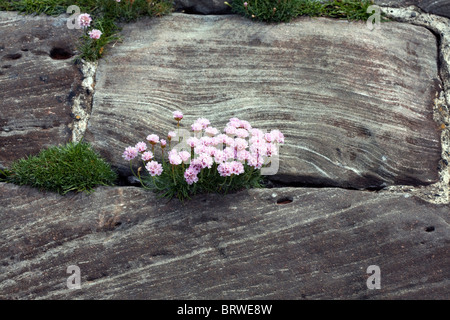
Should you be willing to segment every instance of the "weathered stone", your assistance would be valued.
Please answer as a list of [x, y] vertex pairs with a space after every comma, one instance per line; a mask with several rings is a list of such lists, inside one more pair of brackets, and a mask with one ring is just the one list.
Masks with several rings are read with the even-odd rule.
[[374, 3], [378, 5], [384, 6], [401, 7], [405, 7], [413, 5], [418, 7], [424, 11], [428, 13], [444, 16], [450, 18], [450, 1], [446, 0], [375, 0]]
[[205, 14], [220, 14], [231, 13], [231, 8], [227, 5], [221, 0], [174, 0], [174, 10], [188, 13]]
[[256, 127], [281, 130], [286, 135], [286, 145], [281, 148], [280, 168], [276, 179], [290, 183], [363, 188], [399, 184], [421, 185], [436, 182], [438, 178], [437, 169], [441, 151], [437, 125], [432, 118], [433, 100], [440, 89], [437, 65], [437, 46], [435, 36], [425, 28], [394, 22], [384, 23], [380, 31], [370, 31], [364, 22], [349, 22], [326, 19], [300, 18], [289, 24], [267, 25], [236, 16], [202, 16], [175, 14], [156, 20], [145, 20], [123, 27], [123, 44], [110, 49], [108, 58], [99, 64], [93, 110], [86, 138], [125, 175], [129, 174], [128, 164], [120, 157], [124, 148], [144, 139], [150, 133], [165, 135], [176, 127], [171, 112], [180, 109], [186, 116], [182, 123], [187, 129], [197, 117], [208, 117], [216, 127], [221, 128], [233, 116], [248, 120]]
[[66, 26], [66, 17], [55, 18], [46, 16], [26, 16], [11, 12], [0, 12], [0, 166], [6, 167], [14, 160], [30, 154], [35, 154], [45, 146], [69, 142], [72, 136], [69, 127], [73, 120], [71, 116], [71, 99], [81, 84], [82, 76], [77, 67], [70, 58], [75, 54], [75, 44], [81, 32], [77, 30], [69, 30]]
[[[176, 200], [167, 203], [138, 187], [101, 187], [91, 195], [73, 194], [62, 196], [2, 183], [0, 187], [0, 299], [275, 299], [442, 299], [448, 297], [450, 264], [448, 260], [449, 228], [449, 206], [432, 205], [405, 194], [378, 193], [337, 189], [314, 189], [292, 188], [251, 190], [225, 196], [214, 195], [198, 196], [183, 204]], [[381, 290], [369, 290], [366, 285], [367, 269], [372, 264], [381, 268]], [[67, 268], [70, 264], [79, 266], [81, 273], [81, 290], [67, 289]]]

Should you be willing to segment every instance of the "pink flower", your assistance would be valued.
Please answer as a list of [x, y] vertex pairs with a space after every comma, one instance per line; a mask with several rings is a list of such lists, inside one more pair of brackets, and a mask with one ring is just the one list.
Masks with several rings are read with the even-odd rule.
[[252, 136], [249, 140], [249, 143], [252, 144], [257, 144], [266, 143], [266, 142], [263, 136], [257, 136], [256, 135]]
[[173, 165], [178, 165], [182, 163], [182, 160], [178, 153], [176, 149], [172, 149], [169, 153], [169, 162]]
[[199, 123], [202, 127], [202, 129], [206, 129], [210, 124], [210, 121], [208, 119], [204, 118], [198, 118], [196, 122], [197, 123]]
[[201, 124], [197, 122], [196, 122], [192, 124], [191, 129], [195, 132], [200, 132], [203, 128], [202, 124]]
[[190, 164], [189, 168], [196, 172], [197, 175], [201, 170], [202, 168], [202, 166], [201, 162], [197, 159], [192, 159], [191, 163]]
[[164, 148], [165, 147], [167, 143], [166, 140], [162, 139], [161, 138], [160, 143], [161, 147]]
[[225, 143], [227, 146], [234, 147], [234, 139], [231, 137], [226, 136], [228, 137], [225, 139]]
[[249, 151], [245, 150], [241, 150], [243, 151], [238, 151], [236, 157], [237, 160], [241, 161], [245, 161], [249, 159], [251, 155]]
[[218, 134], [219, 133], [218, 129], [217, 129], [213, 127], [208, 127], [205, 129], [205, 133], [209, 136], [212, 137]]
[[153, 159], [153, 153], [151, 151], [147, 151], [143, 153], [141, 158], [142, 158], [143, 161], [149, 161]]
[[[248, 4], [247, 2], [243, 2], [245, 3], [243, 4], [245, 8], [249, 5]], [[119, 1], [120, 1], [121, 0], [119, 0]]]
[[255, 142], [251, 144], [249, 149], [252, 154], [257, 154], [262, 155], [266, 154], [267, 150], [267, 143], [265, 142]]
[[152, 162], [148, 162], [145, 167], [151, 176], [160, 176], [163, 170], [162, 165], [155, 161], [150, 161]]
[[211, 140], [211, 144], [209, 145], [213, 146], [217, 146], [221, 143], [219, 139], [216, 137], [212, 137]]
[[244, 173], [244, 168], [243, 164], [237, 161], [233, 161], [232, 163], [231, 161], [231, 172], [234, 174], [238, 175], [242, 173]]
[[180, 152], [179, 153], [179, 157], [180, 157], [182, 161], [186, 163], [189, 159], [191, 156], [192, 155], [188, 152], [186, 151], [182, 151]]
[[213, 158], [207, 154], [205, 153], [202, 154], [201, 153], [197, 159], [197, 162], [198, 160], [202, 167], [203, 168], [207, 168], [205, 167], [211, 168], [211, 167], [213, 163]]
[[236, 133], [236, 127], [228, 125], [228, 126], [225, 127], [224, 132], [228, 135], [235, 135]]
[[141, 152], [141, 153], [145, 151], [147, 148], [147, 146], [145, 142], [138, 142], [135, 146], [135, 148], [139, 151], [137, 152]]
[[235, 128], [239, 128], [240, 126], [240, 121], [242, 121], [235, 117], [233, 118], [231, 118], [228, 123], [227, 126], [230, 126]]
[[270, 133], [265, 133], [264, 136], [265, 140], [270, 143], [271, 142], [273, 142], [274, 138], [272, 134]]
[[185, 171], [184, 175], [186, 182], [190, 185], [198, 181], [198, 176], [197, 178], [198, 171], [195, 169], [191, 167], [190, 167]]
[[208, 136], [203, 136], [205, 137], [201, 137], [200, 140], [201, 144], [203, 144], [205, 146], [210, 146], [212, 143], [212, 138]]
[[174, 131], [170, 131], [169, 133], [168, 131], [168, 139], [169, 141], [175, 137], [176, 137], [176, 133]]
[[179, 111], [174, 111], [173, 114], [173, 118], [177, 121], [181, 121], [179, 120], [183, 119], [183, 113]]
[[223, 150], [223, 151], [227, 158], [227, 160], [230, 159], [234, 159], [235, 155], [235, 150], [233, 148], [229, 147], [228, 147]]
[[219, 143], [226, 144], [227, 139], [231, 138], [229, 137], [225, 134], [220, 134], [215, 137], [219, 142]]
[[239, 151], [241, 151], [246, 149], [248, 145], [248, 142], [244, 139], [240, 138], [236, 138], [234, 141], [234, 147]]
[[251, 130], [252, 128], [252, 127], [249, 122], [245, 120], [241, 120], [240, 122], [240, 126], [238, 127], [243, 128], [247, 130]]
[[218, 149], [212, 146], [207, 146], [209, 147], [205, 147], [204, 153], [205, 153], [212, 157], [216, 154], [215, 153], [219, 151]]
[[192, 148], [194, 148], [200, 144], [200, 140], [198, 138], [194, 137], [191, 137], [187, 139], [186, 143]]
[[264, 133], [259, 129], [254, 128], [249, 130], [250, 132], [253, 137], [263, 137], [264, 135]]
[[128, 147], [127, 147], [122, 155], [122, 156], [125, 160], [129, 161], [135, 158], [138, 154], [138, 150], [134, 147], [130, 147], [132, 146]]
[[264, 160], [262, 156], [259, 156], [251, 155], [247, 162], [249, 166], [251, 166], [257, 169], [260, 169], [263, 165]]
[[206, 145], [201, 144], [197, 145], [194, 149], [194, 153], [199, 154], [205, 153], [206, 152], [206, 148], [208, 147], [204, 146]]
[[227, 156], [223, 151], [219, 150], [217, 150], [214, 155], [214, 161], [219, 164], [224, 162], [227, 161]]
[[245, 138], [249, 136], [249, 134], [247, 130], [245, 129], [240, 128], [236, 130], [236, 135], [240, 138]]
[[159, 141], [159, 137], [155, 134], [150, 134], [152, 135], [148, 135], [146, 139], [147, 139], [147, 142], [148, 140], [150, 144], [154, 145], [158, 143]]
[[92, 20], [92, 19], [89, 14], [85, 13], [78, 15], [78, 22], [81, 27], [89, 27]]
[[271, 143], [267, 143], [266, 146], [267, 152], [266, 150], [266, 154], [269, 158], [270, 157], [273, 155], [277, 155], [278, 153], [278, 149], [276, 145]]
[[272, 130], [271, 133], [274, 138], [278, 143], [283, 144], [284, 144], [284, 137], [283, 133], [282, 133], [278, 130], [274, 129], [276, 130]]
[[217, 169], [219, 173], [219, 175], [223, 177], [230, 176], [232, 173], [232, 167], [230, 163], [231, 162], [226, 162], [219, 164], [219, 165]]
[[90, 38], [95, 39], [99, 39], [101, 37], [102, 33], [100, 30], [96, 29], [92, 29], [92, 30], [88, 32], [88, 33], [90, 37]]

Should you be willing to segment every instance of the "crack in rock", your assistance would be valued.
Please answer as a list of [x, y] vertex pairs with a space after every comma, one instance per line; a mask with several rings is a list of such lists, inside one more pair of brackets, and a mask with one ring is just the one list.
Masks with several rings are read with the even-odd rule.
[[95, 74], [98, 66], [98, 62], [88, 62], [83, 60], [81, 63], [81, 71], [84, 77], [81, 85], [82, 87], [81, 93], [76, 96], [73, 101], [72, 112], [74, 116], [74, 120], [72, 124], [72, 142], [79, 142], [83, 139], [89, 120], [92, 109], [92, 105], [95, 83]]

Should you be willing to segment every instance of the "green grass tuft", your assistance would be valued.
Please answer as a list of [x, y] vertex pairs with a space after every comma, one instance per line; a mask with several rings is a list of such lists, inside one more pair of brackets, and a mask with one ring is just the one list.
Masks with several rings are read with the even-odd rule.
[[[269, 23], [276, 22], [289, 22], [294, 18], [300, 16], [323, 17], [327, 17], [351, 20], [367, 20], [373, 13], [367, 13], [367, 8], [374, 3], [372, 0], [335, 0], [322, 3], [317, 0], [234, 0], [230, 5], [234, 13], [240, 14], [252, 19]], [[243, 5], [247, 2], [247, 6]]]
[[41, 189], [57, 192], [61, 194], [65, 194], [70, 191], [83, 192], [91, 192], [96, 186], [103, 185], [112, 185], [117, 178], [117, 174], [111, 169], [110, 165], [106, 162], [86, 143], [69, 143], [62, 146], [55, 146], [42, 150], [38, 155], [20, 159], [14, 162], [9, 170], [3, 172], [6, 181], [20, 185], [27, 185]]

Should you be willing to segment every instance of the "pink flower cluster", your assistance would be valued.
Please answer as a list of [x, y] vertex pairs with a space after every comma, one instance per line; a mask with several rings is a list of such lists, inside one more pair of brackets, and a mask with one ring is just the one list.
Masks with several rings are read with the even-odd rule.
[[[83, 14], [78, 15], [77, 20], [78, 18], [78, 23], [81, 27], [86, 28], [90, 26], [92, 21], [92, 20], [91, 16], [87, 13], [83, 13]], [[96, 40], [100, 38], [102, 34], [103, 33], [99, 30], [97, 29], [93, 29], [88, 32], [89, 37]]]
[[[277, 154], [278, 150], [278, 144], [284, 144], [284, 135], [278, 130], [273, 130], [269, 133], [265, 133], [259, 129], [253, 128], [248, 121], [238, 119], [234, 117], [230, 119], [223, 131], [225, 133], [221, 133], [215, 128], [210, 126], [210, 120], [203, 118], [199, 118], [192, 124], [191, 129], [197, 135], [188, 139], [187, 143], [191, 148], [195, 156], [192, 160], [188, 169], [185, 175], [186, 180], [189, 184], [198, 181], [197, 174], [204, 168], [211, 168], [214, 162], [218, 165], [217, 169], [220, 176], [225, 177], [244, 173], [244, 163], [255, 168], [259, 169], [263, 166], [265, 157], [270, 157]], [[204, 130], [205, 135], [200, 138], [196, 137]], [[249, 138], [248, 142], [245, 138]]]
[[[186, 143], [191, 148], [191, 152], [185, 151], [178, 151], [174, 148], [168, 152], [168, 162], [173, 166], [189, 164], [184, 173], [184, 177], [187, 183], [191, 185], [199, 180], [198, 174], [205, 168], [211, 168], [215, 165], [220, 176], [225, 177], [242, 174], [246, 171], [244, 164], [258, 169], [262, 168], [266, 157], [271, 157], [278, 154], [278, 144], [284, 144], [284, 136], [278, 129], [266, 133], [259, 129], [252, 127], [249, 122], [235, 117], [229, 120], [222, 133], [216, 128], [212, 127], [210, 121], [205, 118], [199, 118], [190, 126], [195, 135], [187, 139]], [[130, 161], [140, 154], [143, 161], [147, 162], [146, 169], [153, 176], [162, 174], [162, 168], [157, 167], [157, 161], [152, 161], [153, 155], [150, 151], [146, 151], [147, 147], [144, 142], [139, 142], [133, 147], [127, 147], [122, 156], [126, 160]], [[159, 143], [165, 148], [166, 142], [154, 134], [147, 136], [147, 141], [153, 146]], [[179, 123], [184, 115], [179, 111], [175, 111], [172, 117]], [[169, 142], [176, 134], [172, 130], [168, 135]]]

